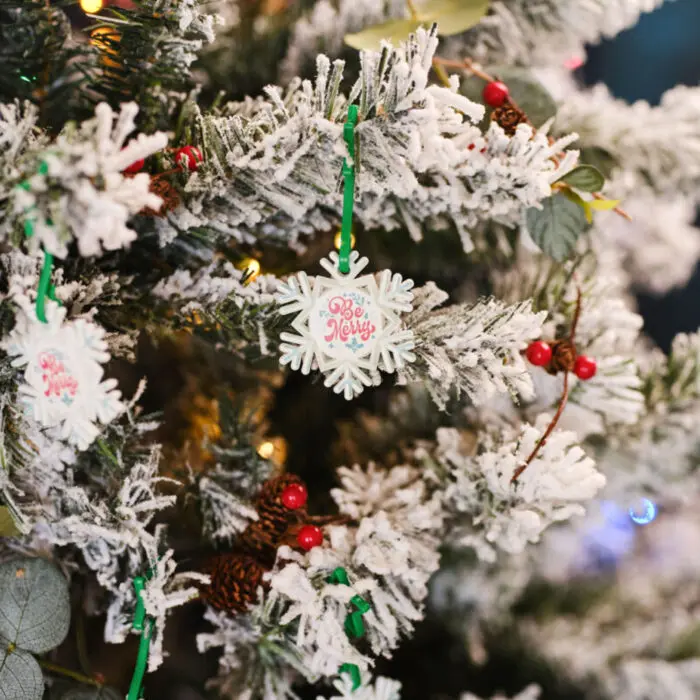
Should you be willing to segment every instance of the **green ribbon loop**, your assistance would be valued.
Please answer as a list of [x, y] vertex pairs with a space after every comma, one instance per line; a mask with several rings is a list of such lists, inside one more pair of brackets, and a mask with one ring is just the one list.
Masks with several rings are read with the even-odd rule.
[[[43, 323], [48, 323], [45, 311], [45, 303], [46, 297], [56, 302], [60, 305], [55, 293], [55, 286], [51, 284], [51, 275], [53, 263], [53, 255], [44, 250], [44, 261], [40, 275], [39, 283], [37, 291], [36, 308], [36, 314], [38, 319]], [[31, 238], [35, 232], [34, 228], [35, 216], [34, 208], [33, 207], [25, 212], [24, 231], [26, 237]], [[43, 160], [38, 169], [38, 174], [45, 175], [48, 173], [48, 164]], [[31, 188], [29, 181], [24, 181], [17, 186], [28, 192]], [[49, 220], [47, 223], [52, 224]]]
[[343, 129], [344, 137], [352, 164], [349, 161], [347, 157], [343, 160], [342, 173], [344, 180], [343, 206], [339, 256], [339, 269], [341, 273], [346, 274], [350, 271], [350, 260], [353, 212], [355, 193], [355, 169], [354, 165], [355, 155], [355, 129], [358, 119], [358, 106], [350, 105], [348, 109], [348, 116]]
[[153, 618], [147, 616], [142, 594], [145, 588], [146, 583], [154, 573], [152, 568], [145, 577], [140, 576], [133, 579], [133, 584], [136, 594], [137, 603], [132, 625], [132, 629], [141, 633], [135, 668], [126, 700], [141, 700], [143, 696], [143, 679], [146, 672], [151, 640], [155, 623]]
[[361, 678], [360, 671], [359, 667], [355, 664], [344, 663], [339, 670], [340, 673], [346, 673], [350, 675], [353, 686], [353, 691], [358, 689], [361, 685]]
[[[360, 596], [356, 595], [351, 598], [350, 602], [356, 609], [347, 615], [344, 622], [344, 627], [346, 635], [351, 639], [358, 639], [364, 636], [365, 632], [365, 626], [362, 616], [371, 609], [371, 605]], [[361, 676], [359, 667], [355, 664], [345, 663], [339, 668], [339, 673], [349, 673], [353, 684], [353, 691], [358, 689], [361, 685]], [[346, 570], [342, 567], [337, 567], [330, 575], [327, 579], [327, 582], [333, 584], [350, 585]]]

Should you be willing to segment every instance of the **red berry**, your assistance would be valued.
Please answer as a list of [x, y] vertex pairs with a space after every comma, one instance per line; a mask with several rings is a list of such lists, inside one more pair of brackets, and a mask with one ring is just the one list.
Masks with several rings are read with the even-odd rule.
[[530, 363], [536, 366], [546, 366], [551, 361], [552, 355], [552, 349], [546, 342], [540, 341], [535, 341], [529, 345], [526, 351], [526, 357]]
[[175, 155], [176, 162], [181, 168], [183, 165], [190, 171], [194, 171], [198, 170], [199, 166], [203, 161], [203, 157], [200, 150], [193, 146], [185, 146], [176, 150]]
[[145, 164], [145, 159], [139, 159], [124, 169], [123, 173], [131, 174], [135, 174], [141, 171]]
[[582, 380], [587, 380], [592, 378], [596, 374], [597, 368], [597, 364], [594, 359], [583, 355], [581, 355], [576, 358], [573, 371], [578, 378]]
[[486, 85], [483, 91], [483, 96], [485, 103], [494, 108], [500, 107], [509, 99], [509, 91], [507, 86], [503, 83], [499, 81], [492, 81]]
[[301, 508], [306, 504], [308, 495], [307, 490], [303, 484], [291, 484], [284, 489], [281, 496], [281, 499], [285, 507], [291, 510], [295, 510]]
[[304, 525], [299, 531], [297, 535], [297, 541], [300, 547], [305, 550], [308, 551], [322, 544], [323, 540], [323, 535], [322, 531], [319, 527], [311, 525]]

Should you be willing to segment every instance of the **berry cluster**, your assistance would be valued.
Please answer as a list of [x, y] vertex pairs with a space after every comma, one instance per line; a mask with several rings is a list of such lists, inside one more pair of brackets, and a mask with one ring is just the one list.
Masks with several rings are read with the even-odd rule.
[[[203, 161], [203, 157], [201, 151], [196, 147], [188, 145], [174, 150], [175, 156], [175, 161], [179, 169], [185, 168], [191, 172], [198, 170], [199, 166]], [[124, 169], [124, 173], [133, 175], [141, 171], [145, 165], [145, 159], [139, 159]]]
[[[529, 362], [536, 366], [551, 368], [554, 353], [552, 347], [549, 343], [542, 341], [535, 341], [530, 344], [526, 350], [525, 354]], [[580, 380], [588, 380], [595, 376], [597, 369], [597, 364], [594, 359], [584, 355], [580, 355], [576, 354], [571, 370]]]
[[305, 508], [308, 498], [307, 488], [299, 478], [289, 473], [272, 479], [264, 483], [255, 501], [255, 506], [258, 516], [246, 529], [235, 544], [234, 550], [209, 559], [202, 571], [210, 577], [210, 583], [200, 587], [200, 597], [213, 607], [230, 613], [243, 612], [257, 599], [258, 587], [266, 585], [263, 577], [274, 565], [279, 545], [295, 542], [301, 549], [308, 551], [323, 544], [323, 532], [320, 527], [308, 522], [314, 520], [321, 522], [329, 520], [309, 517]]

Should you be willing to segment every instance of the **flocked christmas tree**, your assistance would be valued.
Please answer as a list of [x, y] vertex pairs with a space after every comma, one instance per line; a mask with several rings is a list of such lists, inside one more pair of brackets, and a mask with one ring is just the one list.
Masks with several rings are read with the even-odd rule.
[[[692, 699], [700, 693], [696, 555], [700, 523], [696, 514], [700, 339], [679, 335], [666, 357], [644, 337], [631, 290], [659, 293], [686, 283], [700, 254], [694, 217], [700, 191], [700, 91], [677, 86], [656, 107], [618, 102], [603, 87], [583, 88], [570, 70], [584, 58], [584, 46], [632, 25], [661, 0], [119, 0], [82, 2], [84, 13], [63, 0], [0, 0], [0, 238], [2, 350], [0, 356], [0, 697], [10, 700], [101, 698], [275, 700], [295, 697], [376, 700], [438, 697]], [[643, 573], [651, 558], [660, 574]]]

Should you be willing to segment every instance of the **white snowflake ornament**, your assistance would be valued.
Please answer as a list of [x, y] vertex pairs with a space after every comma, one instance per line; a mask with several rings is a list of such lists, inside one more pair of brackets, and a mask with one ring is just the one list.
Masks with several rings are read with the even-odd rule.
[[340, 273], [338, 252], [333, 252], [320, 262], [330, 277], [308, 277], [303, 271], [278, 285], [277, 301], [282, 314], [298, 314], [291, 324], [296, 333], [282, 332], [280, 363], [307, 374], [313, 369], [319, 369], [325, 376], [325, 385], [349, 400], [361, 393], [365, 387], [380, 383], [379, 370], [392, 372], [415, 360], [413, 331], [402, 329], [399, 313], [412, 311], [412, 281], [386, 270], [381, 273], [378, 282], [372, 274], [357, 276], [368, 265], [368, 259], [354, 250], [350, 256], [350, 268], [348, 274]]
[[65, 321], [66, 310], [47, 298], [45, 309], [47, 324], [38, 319], [33, 305], [27, 297], [19, 295], [16, 325], [2, 346], [13, 359], [13, 367], [24, 367], [24, 382], [19, 386], [18, 401], [32, 418], [44, 427], [59, 427], [61, 437], [81, 450], [87, 449], [99, 432], [96, 423], [108, 424], [124, 410], [114, 378], [102, 382], [103, 370], [102, 364], [109, 360], [104, 329], [84, 319]]

